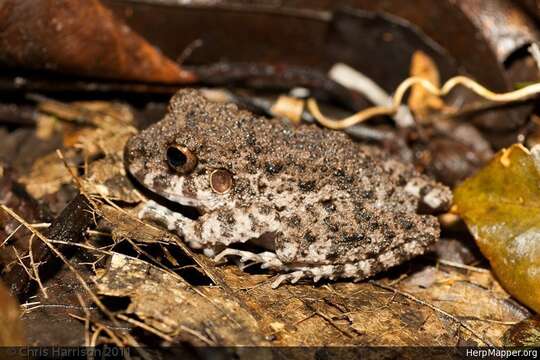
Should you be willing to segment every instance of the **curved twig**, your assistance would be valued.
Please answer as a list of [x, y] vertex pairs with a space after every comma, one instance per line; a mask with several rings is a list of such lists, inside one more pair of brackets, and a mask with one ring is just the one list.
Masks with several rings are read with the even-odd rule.
[[395, 114], [402, 102], [405, 95], [410, 88], [416, 85], [420, 85], [431, 94], [441, 97], [448, 95], [456, 86], [460, 85], [465, 87], [482, 97], [493, 102], [506, 103], [522, 100], [540, 93], [540, 83], [533, 84], [514, 91], [503, 93], [496, 93], [490, 90], [471, 79], [465, 76], [457, 76], [450, 79], [440, 88], [439, 88], [426, 79], [419, 77], [410, 77], [404, 80], [397, 88], [392, 99], [392, 106], [376, 106], [365, 109], [351, 116], [339, 120], [328, 118], [321, 113], [316, 101], [312, 98], [307, 101], [307, 107], [317, 121], [322, 125], [329, 128], [338, 130], [347, 128], [367, 120], [376, 116], [386, 116]]

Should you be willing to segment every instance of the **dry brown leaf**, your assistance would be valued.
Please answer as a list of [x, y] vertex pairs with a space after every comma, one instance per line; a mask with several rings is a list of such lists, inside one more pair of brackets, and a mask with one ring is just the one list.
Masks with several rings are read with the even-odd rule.
[[[408, 102], [408, 106], [418, 119], [424, 119], [428, 114], [434, 110], [441, 110], [444, 106], [444, 102], [438, 97], [430, 93], [421, 86], [417, 84], [412, 87]], [[412, 57], [411, 61], [410, 76], [420, 77], [426, 79], [438, 88], [440, 85], [439, 72], [435, 63], [427, 54], [421, 51], [415, 51]]]
[[[53, 152], [35, 161], [32, 167], [30, 174], [22, 176], [19, 181], [26, 186], [26, 189], [34, 198], [39, 199], [47, 195], [56, 193], [60, 189], [62, 185], [70, 183], [72, 181], [72, 177], [64, 163], [58, 156], [56, 152]], [[72, 150], [63, 155], [69, 160], [75, 154]], [[72, 168], [77, 172], [76, 171], [75, 167]]]
[[[215, 339], [219, 345], [245, 344], [244, 334], [249, 334], [254, 344], [263, 345], [269, 343], [276, 346], [367, 345], [397, 345], [452, 346], [462, 342], [486, 345], [481, 339], [492, 344], [501, 344], [500, 337], [512, 324], [525, 318], [529, 314], [510, 300], [508, 295], [497, 284], [489, 273], [475, 274], [463, 274], [460, 270], [429, 268], [412, 276], [396, 289], [418, 297], [417, 302], [368, 283], [332, 283], [322, 286], [308, 284], [286, 285], [272, 290], [269, 275], [257, 275], [244, 272], [235, 266], [210, 267], [213, 276], [223, 282], [223, 286], [197, 286], [193, 288], [208, 296], [198, 296], [184, 284], [182, 279], [137, 259], [121, 257], [115, 259], [107, 273], [98, 279], [101, 293], [112, 296], [129, 296], [132, 304], [126, 312], [135, 314], [151, 325], [170, 335], [179, 336], [172, 331], [183, 324], [198, 334], [219, 334]], [[240, 325], [235, 327], [228, 322], [224, 329], [213, 316], [227, 316], [236, 319]], [[461, 319], [460, 323], [424, 304], [428, 303]], [[183, 333], [182, 339], [197, 344], [204, 340]], [[227, 314], [220, 314], [211, 308], [216, 304]], [[184, 301], [180, 304], [170, 300], [174, 296]], [[462, 323], [473, 329], [474, 334], [463, 328]], [[204, 319], [199, 316], [202, 308], [207, 314]], [[216, 303], [209, 305], [208, 298]], [[472, 296], [475, 301], [466, 301]], [[486, 289], [485, 284], [494, 285]], [[187, 298], [185, 292], [192, 293]]]
[[[464, 274], [442, 271], [432, 267], [429, 267], [415, 274], [400, 283], [400, 289], [453, 315], [461, 319], [493, 344], [502, 345], [501, 340], [504, 333], [511, 325], [524, 319], [529, 314], [524, 308], [520, 308], [500, 286], [490, 273], [482, 272], [471, 272]], [[427, 287], [422, 286], [420, 278], [430, 278], [431, 284]]]
[[147, 226], [142, 226], [141, 222], [136, 217], [137, 210], [135, 209], [127, 212], [132, 216], [127, 216], [125, 213], [118, 209], [108, 205], [104, 205], [99, 208], [104, 217], [112, 226], [112, 236], [115, 241], [120, 241], [124, 239], [131, 239], [139, 243], [158, 243], [156, 242], [175, 244], [179, 239], [172, 234], [168, 232], [155, 227]]
[[[133, 127], [134, 117], [133, 112], [130, 106], [120, 103], [96, 101], [65, 103], [52, 100], [42, 100], [39, 105], [40, 110], [64, 120], [84, 124], [75, 127], [71, 124], [64, 124], [64, 144], [68, 150], [63, 150], [65, 159], [76, 159], [76, 149], [82, 149], [85, 162], [85, 176], [80, 181], [86, 193], [103, 195], [115, 200], [120, 200], [132, 203], [139, 202], [141, 198], [127, 177], [123, 163], [123, 154], [125, 143], [137, 130]], [[41, 198], [46, 195], [56, 193], [62, 185], [69, 183], [73, 180], [72, 176], [66, 168], [64, 162], [54, 152], [37, 160], [34, 164], [30, 174], [22, 177], [20, 181], [26, 185], [28, 191], [36, 198]], [[50, 116], [42, 115], [43, 122], [50, 125]], [[93, 160], [100, 156], [105, 156], [97, 160]], [[49, 131], [45, 128], [43, 132]]]
[[197, 293], [188, 285], [172, 275], [140, 260], [115, 253], [111, 258], [110, 265], [105, 274], [97, 277], [98, 290], [101, 294], [111, 296], [130, 296], [130, 304], [126, 310], [126, 314], [134, 314], [148, 325], [169, 336], [174, 338], [178, 341], [189, 341], [195, 345], [263, 345], [267, 343], [258, 332], [257, 322], [251, 315], [236, 302], [214, 287], [203, 288], [203, 293]]
[[10, 66], [52, 70], [85, 76], [155, 82], [180, 83], [193, 82], [194, 76], [166, 57], [132, 30], [97, 0], [76, 1], [64, 0], [7, 0], [0, 2], [0, 62]]

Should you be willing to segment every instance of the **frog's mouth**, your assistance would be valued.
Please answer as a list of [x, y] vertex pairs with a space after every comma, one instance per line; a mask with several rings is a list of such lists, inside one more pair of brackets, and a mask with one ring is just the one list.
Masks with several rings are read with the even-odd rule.
[[194, 206], [184, 205], [178, 202], [170, 200], [165, 197], [159, 195], [152, 192], [153, 196], [151, 199], [160, 205], [164, 206], [173, 211], [179, 213], [184, 216], [192, 220], [196, 220], [205, 213], [199, 208]]
[[205, 213], [203, 209], [192, 202], [187, 201], [183, 203], [165, 196], [160, 195], [161, 191], [158, 191], [151, 186], [151, 184], [147, 184], [138, 176], [129, 171], [128, 170], [127, 175], [138, 191], [147, 198], [173, 211], [177, 212], [190, 219], [195, 220]]
[[196, 191], [186, 189], [184, 180], [186, 178], [176, 178], [173, 183], [168, 180], [163, 183], [157, 182], [145, 181], [144, 183], [157, 194], [171, 202], [178, 204], [181, 206], [189, 208], [196, 208], [201, 214], [215, 209], [223, 205], [223, 199], [218, 197], [210, 190], [204, 189], [205, 184], [203, 179], [192, 179], [191, 181], [195, 182]]

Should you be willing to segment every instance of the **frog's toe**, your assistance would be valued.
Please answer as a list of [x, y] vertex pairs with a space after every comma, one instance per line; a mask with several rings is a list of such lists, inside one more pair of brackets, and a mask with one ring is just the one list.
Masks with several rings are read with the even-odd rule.
[[290, 282], [295, 284], [301, 277], [310, 278], [315, 282], [325, 279], [334, 280], [340, 278], [352, 278], [356, 281], [362, 280], [368, 277], [371, 264], [371, 261], [362, 261], [354, 264], [334, 265], [328, 265], [296, 267], [290, 267], [282, 266], [280, 270], [288, 270], [292, 272], [278, 276], [271, 286], [276, 289], [283, 281], [291, 280]]
[[249, 262], [249, 265], [260, 263], [264, 263], [265, 259], [259, 255], [248, 251], [233, 249], [228, 248], [219, 253], [213, 260], [219, 263], [223, 261], [226, 257], [231, 256], [236, 256], [240, 257], [240, 262], [245, 264]]
[[278, 288], [284, 281], [289, 281], [289, 279], [292, 284], [294, 284], [300, 280], [300, 279], [306, 275], [305, 271], [301, 270], [299, 270], [286, 274], [279, 275], [276, 279], [272, 284], [271, 287], [274, 289]]
[[249, 261], [257, 263], [265, 262], [260, 256], [254, 253], [249, 252], [240, 250], [227, 248], [220, 253], [214, 257], [214, 261], [218, 263], [222, 262], [227, 256], [239, 256], [242, 263]]

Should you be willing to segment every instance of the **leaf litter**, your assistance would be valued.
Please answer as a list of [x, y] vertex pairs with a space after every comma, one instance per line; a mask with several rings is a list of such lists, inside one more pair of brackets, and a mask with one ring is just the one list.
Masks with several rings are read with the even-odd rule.
[[[146, 199], [127, 179], [122, 158], [125, 141], [136, 132], [132, 109], [122, 104], [107, 102], [63, 103], [41, 98], [38, 102], [42, 117], [38, 127], [41, 138], [48, 138], [55, 132], [62, 132], [65, 149], [61, 156], [53, 152], [34, 162], [31, 174], [18, 179], [35, 198], [41, 199], [73, 184], [91, 204], [97, 230], [88, 230], [80, 243], [64, 243], [57, 239], [50, 239], [4, 204], [1, 208], [30, 232], [32, 241], [42, 241], [55, 255], [59, 256], [81, 286], [77, 292], [78, 313], [63, 313], [83, 322], [85, 344], [110, 343], [121, 345], [137, 345], [134, 328], [157, 337], [165, 344], [218, 345], [276, 345], [287, 346], [310, 345], [500, 345], [512, 337], [509, 328], [531, 315], [528, 310], [517, 304], [488, 271], [461, 264], [434, 260], [428, 256], [400, 268], [400, 278], [391, 272], [369, 282], [284, 285], [275, 290], [270, 287], [271, 275], [250, 270], [242, 271], [233, 266], [217, 266], [205, 257], [188, 249], [177, 236], [140, 221], [136, 216], [138, 203]], [[361, 122], [379, 113], [394, 114], [401, 105], [401, 97], [410, 87], [409, 107], [420, 119], [444, 106], [439, 95], [447, 94], [455, 85], [463, 85], [493, 101], [511, 102], [529, 97], [539, 92], [535, 85], [506, 94], [494, 94], [470, 79], [463, 77], [452, 78], [440, 88], [438, 73], [429, 58], [418, 52], [413, 59], [410, 77], [400, 85], [391, 106], [369, 109], [339, 122], [324, 117], [313, 100], [306, 102], [312, 113], [321, 124], [331, 128], [340, 128]], [[476, 236], [493, 224], [491, 219], [478, 221], [475, 212], [486, 209], [474, 201], [485, 201], [490, 211], [500, 202], [478, 198], [484, 189], [474, 189], [476, 176], [460, 188], [469, 207], [457, 205]], [[29, 302], [25, 306], [27, 314], [41, 306], [46, 307], [48, 287], [56, 278], [41, 279], [31, 252], [18, 260], [28, 257], [31, 261], [25, 270], [40, 283], [41, 293], [37, 295], [34, 308]], [[56, 248], [62, 245], [72, 246], [94, 261], [85, 262], [79, 255], [69, 260]], [[516, 165], [512, 147], [498, 157], [500, 166], [513, 169]], [[128, 302], [121, 309], [109, 310], [110, 299]], [[523, 299], [521, 293], [503, 281], [503, 285], [519, 299]], [[502, 270], [493, 265], [497, 258], [487, 256], [500, 279]], [[490, 176], [490, 165], [477, 176]]]
[[[79, 177], [72, 167], [69, 179], [63, 174], [61, 183], [74, 182], [91, 203], [98, 229], [88, 233], [80, 244], [69, 244], [92, 259], [90, 271], [81, 272], [75, 269], [85, 266], [79, 257], [61, 259], [76, 275], [74, 281], [84, 284], [79, 290], [88, 306], [96, 305], [102, 312], [90, 311], [85, 307], [69, 314], [84, 320], [80, 325], [95, 332], [92, 341], [119, 342], [124, 345], [140, 343], [131, 335], [111, 329], [112, 324], [128, 324], [132, 334], [134, 328], [158, 337], [163, 343], [174, 344], [185, 342], [195, 345], [269, 345], [292, 346], [351, 345], [421, 345], [449, 346], [462, 344], [501, 345], [502, 336], [510, 327], [528, 316], [528, 311], [515, 303], [490, 274], [436, 263], [427, 257], [419, 261], [420, 268], [405, 272], [406, 277], [397, 279], [390, 273], [371, 282], [358, 283], [336, 282], [315, 286], [308, 284], [284, 285], [276, 289], [271, 289], [272, 275], [250, 270], [243, 271], [234, 266], [217, 266], [201, 254], [194, 253], [175, 235], [140, 221], [136, 216], [136, 204], [145, 198], [125, 178], [122, 159], [123, 144], [136, 129], [123, 123], [94, 121], [70, 134], [70, 144], [75, 145], [62, 153], [83, 163], [83, 174]], [[59, 243], [45, 237], [21, 218], [16, 218], [35, 235], [33, 241], [44, 241], [57, 256]], [[50, 183], [28, 177], [25, 184], [37, 195], [50, 192]], [[111, 301], [127, 299], [127, 305], [113, 312], [106, 307]], [[91, 135], [94, 148], [76, 140], [77, 134]], [[41, 292], [36, 301], [44, 307], [47, 301]], [[69, 160], [52, 153], [46, 156], [53, 160], [53, 154], [62, 163]], [[46, 289], [55, 278], [42, 281]], [[3, 207], [11, 216], [17, 216], [12, 210]], [[52, 170], [60, 174], [66, 172], [65, 163], [63, 170]], [[100, 107], [99, 116], [107, 111]], [[77, 149], [76, 155], [69, 149]]]

